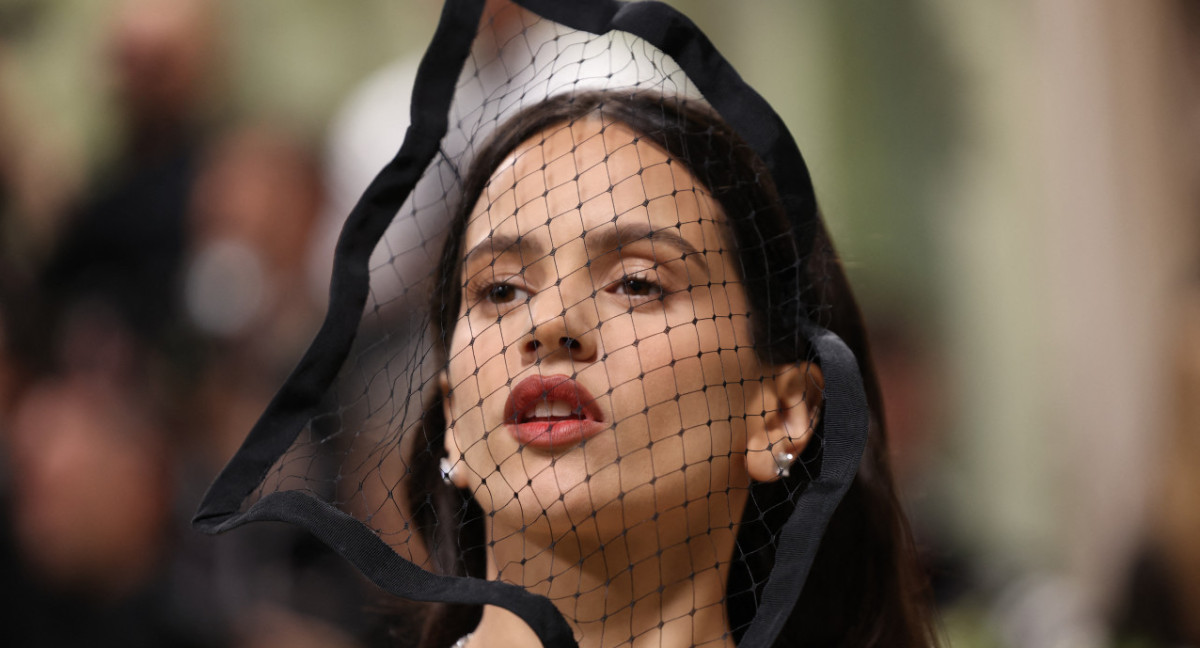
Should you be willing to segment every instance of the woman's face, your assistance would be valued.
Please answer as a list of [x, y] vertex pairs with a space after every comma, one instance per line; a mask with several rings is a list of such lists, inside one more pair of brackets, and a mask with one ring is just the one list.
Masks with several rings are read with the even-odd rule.
[[502, 527], [524, 535], [544, 533], [552, 541], [570, 533], [602, 543], [643, 528], [651, 551], [715, 529], [729, 530], [740, 517], [749, 480], [745, 466], [746, 418], [764, 414], [755, 387], [764, 377], [752, 345], [748, 305], [722, 225], [722, 209], [683, 165], [624, 125], [593, 118], [549, 128], [518, 147], [495, 171], [468, 220], [463, 243], [462, 302], [449, 346], [445, 380], [448, 448], [457, 484], [468, 489], [489, 516], [494, 540]]

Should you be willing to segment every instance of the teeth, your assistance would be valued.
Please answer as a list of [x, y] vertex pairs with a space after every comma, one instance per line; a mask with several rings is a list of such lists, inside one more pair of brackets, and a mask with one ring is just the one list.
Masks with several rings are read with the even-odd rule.
[[560, 401], [539, 401], [530, 412], [530, 418], [552, 418], [570, 417], [575, 415], [573, 408], [567, 403]]

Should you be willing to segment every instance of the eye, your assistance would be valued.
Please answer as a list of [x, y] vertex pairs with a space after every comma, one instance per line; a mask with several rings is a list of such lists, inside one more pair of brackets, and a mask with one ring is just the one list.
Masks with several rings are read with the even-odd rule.
[[520, 300], [524, 300], [529, 297], [528, 292], [522, 288], [506, 283], [494, 283], [483, 287], [481, 297], [488, 302], [495, 304], [508, 304]]
[[663, 292], [662, 286], [648, 276], [640, 275], [630, 275], [623, 278], [612, 287], [614, 292], [632, 297], [652, 298], [656, 298], [661, 296]]

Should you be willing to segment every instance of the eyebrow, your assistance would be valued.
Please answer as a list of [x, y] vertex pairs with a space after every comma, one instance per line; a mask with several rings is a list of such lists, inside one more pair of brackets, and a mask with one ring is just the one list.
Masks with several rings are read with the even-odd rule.
[[605, 227], [601, 231], [585, 234], [586, 245], [602, 254], [618, 251], [623, 247], [639, 241], [647, 240], [653, 243], [662, 243], [674, 248], [684, 257], [695, 257], [707, 270], [707, 263], [702, 253], [673, 228], [655, 228], [646, 223], [633, 223], [629, 224], [616, 224], [613, 228]]
[[543, 245], [536, 239], [531, 237], [512, 234], [492, 233], [488, 238], [471, 249], [463, 258], [463, 267], [469, 267], [481, 259], [494, 260], [503, 255], [515, 252], [519, 253], [522, 258], [539, 258], [546, 255], [546, 251]]
[[[645, 223], [616, 224], [611, 228], [606, 227], [599, 231], [584, 234], [586, 245], [598, 255], [611, 253], [639, 241], [649, 241], [653, 243], [662, 243], [674, 248], [684, 257], [694, 257], [707, 271], [707, 262], [703, 254], [673, 228], [654, 228]], [[540, 258], [547, 255], [547, 250], [537, 238], [505, 233], [493, 233], [484, 241], [474, 247], [463, 258], [463, 268], [469, 267], [483, 260], [494, 260], [503, 255], [517, 252], [523, 258]]]

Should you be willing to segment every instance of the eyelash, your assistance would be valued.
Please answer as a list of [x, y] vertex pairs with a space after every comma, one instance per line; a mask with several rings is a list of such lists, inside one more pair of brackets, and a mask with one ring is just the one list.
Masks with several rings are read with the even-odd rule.
[[[644, 301], [657, 300], [662, 298], [665, 292], [662, 285], [656, 281], [652, 274], [645, 271], [629, 273], [609, 286], [609, 291], [627, 296], [632, 299], [639, 298]], [[631, 290], [632, 285], [637, 285], [639, 290]]]
[[[482, 278], [468, 283], [466, 291], [472, 303], [483, 303], [500, 308], [504, 308], [520, 302], [528, 301], [532, 296], [529, 290], [513, 282], [506, 280], [486, 280]], [[628, 273], [609, 285], [604, 291], [624, 296], [630, 300], [644, 303], [661, 300], [666, 292], [662, 284], [657, 281], [654, 274], [646, 271]]]
[[[524, 301], [531, 297], [528, 290], [509, 281], [480, 280], [468, 283], [468, 293], [473, 303], [487, 303], [498, 307], [502, 307], [513, 303], [519, 299]], [[513, 294], [511, 298], [502, 300], [497, 300], [500, 291], [511, 291]], [[526, 297], [520, 298], [517, 293], [524, 293]]]

